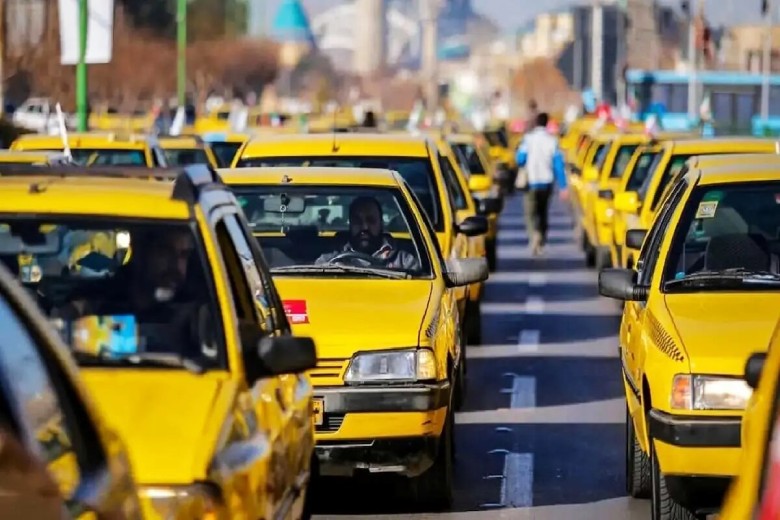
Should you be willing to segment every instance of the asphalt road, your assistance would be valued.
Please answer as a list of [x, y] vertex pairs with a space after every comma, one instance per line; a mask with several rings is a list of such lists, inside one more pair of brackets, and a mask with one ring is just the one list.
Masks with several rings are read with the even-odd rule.
[[528, 250], [520, 199], [509, 199], [500, 221], [498, 271], [490, 276], [483, 302], [483, 346], [469, 346], [469, 393], [464, 409], [456, 416], [456, 497], [452, 512], [436, 514], [414, 513], [387, 493], [387, 487], [378, 479], [324, 481], [317, 506], [318, 520], [371, 518], [458, 519], [649, 519], [649, 502], [626, 498], [624, 488], [624, 402], [617, 349], [618, 305], [597, 295], [596, 272], [587, 269], [573, 239], [570, 216], [559, 201], [552, 208], [549, 241], [543, 258], [532, 258]]

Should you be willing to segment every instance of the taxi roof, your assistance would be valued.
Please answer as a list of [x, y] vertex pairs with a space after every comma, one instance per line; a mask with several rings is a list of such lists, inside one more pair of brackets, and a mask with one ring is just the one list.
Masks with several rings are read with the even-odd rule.
[[776, 164], [780, 165], [780, 155], [769, 153], [728, 153], [722, 154], [711, 155], [713, 154], [694, 156], [689, 158], [687, 162], [690, 168], [704, 168], [731, 165], [733, 168], [735, 162], [738, 165], [747, 163], [752, 164], [760, 163], [770, 165]]
[[[68, 133], [68, 146], [73, 149], [100, 146], [108, 146], [115, 149], [144, 149], [149, 143], [150, 137], [143, 134], [131, 134], [112, 132], [89, 132], [85, 133]], [[50, 149], [54, 147], [62, 149], [63, 145], [62, 137], [57, 135], [29, 134], [23, 134], [12, 143], [11, 148], [17, 150]]]
[[217, 170], [220, 176], [225, 184], [232, 185], [242, 184], [247, 185], [313, 184], [322, 185], [396, 187], [400, 185], [399, 174], [391, 170], [385, 169], [362, 168], [322, 167], [251, 167], [249, 168], [231, 168]]
[[708, 185], [749, 182], [776, 181], [780, 181], [780, 158], [773, 155], [768, 156], [775, 158], [775, 161], [766, 163], [757, 163], [737, 166], [733, 164], [726, 164], [714, 165], [707, 167], [692, 169], [691, 173], [695, 175], [699, 185]]
[[273, 135], [253, 139], [247, 143], [240, 158], [271, 157], [330, 156], [336, 154], [344, 156], [428, 157], [428, 140], [425, 136], [405, 135], [394, 135], [374, 133], [329, 133], [325, 134], [305, 134]]
[[176, 147], [198, 149], [203, 147], [203, 142], [199, 137], [191, 136], [165, 136], [157, 138], [159, 143], [163, 148]]
[[65, 159], [66, 155], [62, 152], [53, 151], [21, 150], [16, 150], [2, 149], [0, 152], [0, 162], [30, 162], [28, 163], [44, 162], [55, 159]]
[[750, 137], [711, 137], [713, 138], [677, 139], [668, 140], [661, 142], [662, 146], [672, 149], [673, 153], [686, 154], [694, 154], [711, 150], [726, 152], [748, 152], [753, 150], [758, 151], [772, 151], [776, 150], [778, 141], [774, 139]]

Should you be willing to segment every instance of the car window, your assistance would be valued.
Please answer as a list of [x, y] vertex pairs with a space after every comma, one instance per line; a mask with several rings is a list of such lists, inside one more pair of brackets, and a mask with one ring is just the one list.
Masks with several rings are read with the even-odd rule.
[[485, 175], [486, 171], [476, 148], [468, 143], [454, 143], [452, 146], [461, 164], [461, 167], [470, 175]]
[[456, 210], [461, 210], [468, 209], [466, 195], [457, 177], [457, 174], [452, 165], [449, 158], [439, 153], [438, 158], [440, 166], [447, 188], [451, 195], [453, 204]]
[[[687, 154], [685, 155], [673, 155], [669, 160], [661, 176], [660, 181], [657, 185], [650, 207], [653, 212], [661, 201], [662, 193], [673, 177], [679, 174], [682, 169], [691, 155]], [[652, 177], [655, 175], [651, 175], [644, 184], [641, 195], [643, 200], [648, 192], [652, 183]]]
[[430, 268], [421, 238], [420, 230], [408, 204], [398, 189], [369, 187], [300, 185], [294, 186], [256, 185], [252, 186], [235, 186], [234, 190], [246, 217], [253, 235], [257, 238], [273, 274], [296, 273], [357, 276], [362, 268], [364, 276], [377, 276], [376, 269], [396, 271], [414, 276], [430, 276]]
[[650, 285], [661, 251], [661, 244], [663, 240], [673, 213], [676, 208], [679, 204], [687, 187], [687, 182], [684, 181], [675, 187], [673, 192], [667, 200], [659, 213], [658, 217], [651, 228], [644, 243], [637, 263], [637, 267], [639, 272], [638, 280], [640, 285]]
[[626, 187], [626, 191], [638, 191], [644, 183], [649, 175], [654, 169], [657, 164], [657, 161], [663, 156], [662, 152], [648, 150], [641, 153], [637, 160], [634, 168], [629, 174], [629, 176]]
[[274, 157], [247, 159], [240, 159], [238, 167], [264, 167], [285, 166], [375, 168], [397, 171], [417, 195], [420, 199], [426, 212], [431, 219], [437, 231], [444, 231], [444, 221], [442, 205], [437, 187], [434, 171], [430, 160], [426, 157], [382, 157], [378, 156], [352, 157]]
[[[767, 289], [771, 287], [776, 291], [777, 281], [774, 277], [780, 275], [780, 182], [755, 182], [700, 186], [693, 191], [674, 233], [672, 246], [664, 275], [668, 290], [690, 290]], [[734, 272], [743, 274], [731, 278], [725, 275]], [[774, 284], [761, 283], [762, 279], [768, 282], [774, 280]]]
[[599, 144], [592, 158], [591, 164], [600, 170], [601, 170], [604, 165], [605, 160], [609, 153], [609, 149], [611, 148], [611, 142], [606, 144]]
[[618, 150], [610, 172], [610, 178], [618, 178], [622, 177], [630, 161], [635, 150], [636, 150], [639, 145], [633, 144], [631, 145], [623, 145]]
[[166, 148], [164, 151], [167, 162], [170, 166], [184, 166], [194, 164], [210, 164], [208, 156], [205, 150], [200, 148], [192, 149], [174, 149]]
[[161, 367], [161, 362], [151, 358], [184, 359], [204, 369], [220, 369], [226, 366], [223, 333], [218, 304], [214, 296], [212, 274], [200, 236], [190, 224], [110, 217], [84, 219], [23, 216], [0, 218], [0, 241], [4, 254], [0, 258], [32, 293], [50, 318], [57, 320], [63, 340], [70, 345], [79, 364], [91, 366], [121, 367], [134, 360], [139, 368]]
[[210, 145], [217, 159], [218, 167], [222, 168], [226, 168], [231, 166], [236, 155], [242, 144], [238, 142], [211, 142]]
[[78, 149], [70, 149], [74, 162], [79, 165], [110, 166], [146, 166], [146, 158], [143, 150], [102, 149], [96, 149], [76, 148]]

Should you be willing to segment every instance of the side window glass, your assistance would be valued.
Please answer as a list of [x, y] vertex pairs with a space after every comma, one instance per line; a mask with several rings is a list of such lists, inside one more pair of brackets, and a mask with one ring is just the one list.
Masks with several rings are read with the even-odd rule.
[[14, 374], [13, 378], [7, 378], [9, 398], [15, 402], [31, 428], [40, 448], [43, 460], [66, 500], [72, 496], [81, 479], [80, 463], [85, 464], [85, 456], [79, 457], [74, 446], [77, 436], [74, 428], [78, 423], [69, 412], [57, 390], [45, 363], [33, 339], [4, 300], [0, 298], [0, 328], [4, 331], [0, 336], [0, 361], [6, 374]]
[[672, 192], [661, 207], [660, 211], [648, 238], [645, 243], [639, 259], [639, 275], [638, 280], [641, 285], [650, 285], [654, 270], [660, 256], [660, 246], [668, 227], [671, 216], [681, 200], [687, 186], [687, 182], [680, 182], [674, 188]]
[[454, 205], [457, 210], [462, 210], [468, 208], [466, 197], [457, 178], [457, 175], [452, 166], [448, 158], [439, 153], [438, 156], [440, 167], [449, 191], [454, 201]]
[[240, 273], [243, 269], [242, 264], [224, 220], [220, 220], [215, 227], [216, 234], [222, 256], [227, 270], [236, 316], [240, 322], [252, 321], [256, 321], [254, 312], [252, 299], [249, 293], [249, 287], [244, 276]]
[[432, 262], [438, 262], [442, 271], [446, 271], [446, 264], [436, 234], [428, 216], [425, 212], [420, 202], [417, 198], [413, 191], [409, 190], [411, 195], [414, 200], [417, 210], [421, 213], [423, 226], [425, 229], [433, 245], [434, 250], [432, 252], [435, 257]]
[[259, 320], [261, 329], [267, 334], [272, 334], [274, 331], [273, 320], [271, 315], [270, 306], [264, 285], [256, 265], [254, 256], [251, 247], [243, 233], [235, 215], [228, 215], [225, 219], [227, 230], [232, 240], [235, 245], [239, 263], [244, 274], [243, 277], [244, 281], [251, 290], [253, 302], [256, 310], [259, 314]]

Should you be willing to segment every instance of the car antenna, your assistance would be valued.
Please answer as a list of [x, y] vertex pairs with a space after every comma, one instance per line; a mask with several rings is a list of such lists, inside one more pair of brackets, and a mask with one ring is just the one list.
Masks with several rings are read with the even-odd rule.
[[61, 105], [58, 101], [55, 106], [57, 115], [59, 130], [63, 145], [63, 152], [65, 155], [68, 162], [71, 163], [73, 162], [73, 157], [69, 145], [69, 141], [66, 122], [61, 107]]
[[332, 152], [335, 153], [339, 151], [339, 146], [337, 142], [337, 133], [336, 129], [337, 123], [338, 105], [333, 113], [332, 137]]

